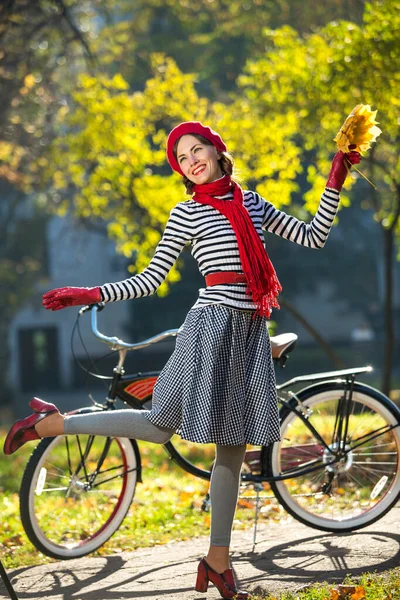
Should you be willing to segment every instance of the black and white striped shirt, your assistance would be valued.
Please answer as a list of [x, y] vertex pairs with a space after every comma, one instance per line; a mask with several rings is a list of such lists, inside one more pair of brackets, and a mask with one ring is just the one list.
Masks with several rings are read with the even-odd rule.
[[[100, 288], [103, 300], [109, 302], [143, 297], [153, 294], [165, 278], [187, 242], [191, 245], [191, 253], [198, 263], [199, 270], [203, 276], [220, 271], [233, 271], [242, 272], [241, 264], [236, 236], [227, 218], [214, 208], [189, 199], [176, 205], [171, 211], [164, 233], [148, 266], [143, 272], [118, 283], [107, 283]], [[336, 190], [325, 188], [317, 212], [309, 225], [277, 209], [253, 191], [244, 191], [244, 204], [250, 215], [258, 234], [264, 243], [263, 230], [273, 233], [300, 245], [316, 249], [322, 248], [325, 244], [338, 208], [339, 194]], [[193, 308], [216, 303], [239, 309], [254, 310], [255, 305], [246, 293], [246, 283], [218, 285], [200, 289], [198, 298]], [[222, 198], [229, 202], [232, 198], [232, 193]]]

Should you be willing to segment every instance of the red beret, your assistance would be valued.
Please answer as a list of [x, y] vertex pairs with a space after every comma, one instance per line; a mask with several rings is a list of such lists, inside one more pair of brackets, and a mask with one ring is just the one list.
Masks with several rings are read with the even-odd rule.
[[175, 127], [169, 134], [167, 142], [167, 148], [166, 152], [168, 161], [172, 169], [182, 175], [184, 175], [174, 155], [173, 149], [176, 141], [185, 134], [197, 134], [201, 135], [212, 143], [216, 147], [218, 151], [223, 152], [227, 150], [226, 146], [219, 134], [207, 126], [202, 125], [200, 122], [184, 122]]

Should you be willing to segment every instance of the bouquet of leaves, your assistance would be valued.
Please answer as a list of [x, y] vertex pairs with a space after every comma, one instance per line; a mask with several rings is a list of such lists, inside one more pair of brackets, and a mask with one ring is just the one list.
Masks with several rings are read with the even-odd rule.
[[[372, 111], [370, 105], [358, 104], [352, 111], [345, 121], [334, 139], [337, 144], [338, 150], [347, 153], [351, 150], [357, 151], [363, 154], [371, 147], [371, 143], [376, 142], [376, 138], [382, 133], [381, 129], [377, 126], [378, 122], [374, 121], [378, 110]], [[375, 187], [371, 181], [353, 165], [353, 168], [372, 185]]]

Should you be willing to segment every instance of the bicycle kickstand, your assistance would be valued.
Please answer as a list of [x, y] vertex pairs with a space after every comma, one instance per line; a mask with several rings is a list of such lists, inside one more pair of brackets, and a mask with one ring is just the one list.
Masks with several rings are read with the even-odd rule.
[[257, 539], [257, 529], [258, 521], [259, 509], [260, 497], [260, 493], [263, 489], [262, 485], [259, 483], [254, 483], [254, 488], [256, 492], [256, 499], [255, 514], [254, 521], [253, 542], [253, 546], [252, 551], [254, 552], [256, 544], [257, 544], [256, 537]]

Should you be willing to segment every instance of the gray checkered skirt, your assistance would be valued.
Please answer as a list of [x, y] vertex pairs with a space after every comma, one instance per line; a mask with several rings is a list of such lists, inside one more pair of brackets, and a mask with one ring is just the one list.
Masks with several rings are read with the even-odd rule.
[[152, 409], [145, 415], [154, 425], [174, 429], [184, 439], [194, 442], [227, 445], [240, 445], [245, 444], [268, 445], [280, 440], [280, 434], [274, 366], [272, 361], [270, 341], [265, 318], [258, 316], [253, 319], [253, 311], [242, 311], [215, 304], [190, 310], [177, 336], [175, 349], [159, 376], [153, 390]]

